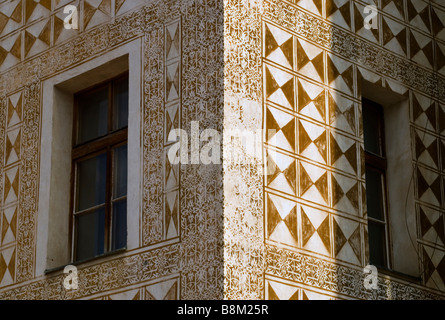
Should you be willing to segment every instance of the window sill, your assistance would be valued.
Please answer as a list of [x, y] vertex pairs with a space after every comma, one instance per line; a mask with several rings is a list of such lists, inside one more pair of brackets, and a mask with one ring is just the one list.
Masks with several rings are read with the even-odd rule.
[[377, 269], [380, 275], [381, 274], [386, 275], [399, 280], [407, 281], [410, 283], [412, 283], [420, 285], [422, 284], [422, 279], [420, 276], [418, 277], [399, 272], [394, 270], [379, 266], [376, 266]]
[[79, 261], [78, 261], [65, 265], [51, 269], [46, 269], [44, 273], [46, 274], [44, 275], [48, 275], [64, 270], [66, 266], [76, 266], [76, 267], [90, 262], [97, 261], [101, 259], [110, 257], [111, 256], [115, 256], [123, 253], [127, 251], [127, 250], [126, 246], [125, 248], [110, 252], [91, 258]]

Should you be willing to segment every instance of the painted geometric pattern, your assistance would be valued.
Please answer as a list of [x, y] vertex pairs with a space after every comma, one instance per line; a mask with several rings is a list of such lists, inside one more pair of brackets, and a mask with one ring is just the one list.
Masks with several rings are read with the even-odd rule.
[[115, 11], [116, 15], [118, 15], [122, 14], [139, 6], [144, 4], [147, 1], [145, 0], [115, 0]]
[[432, 288], [440, 290], [445, 290], [445, 252], [436, 248], [429, 246], [425, 245], [421, 245], [421, 254], [423, 265], [423, 270], [422, 272], [425, 285]]
[[265, 96], [268, 101], [278, 104], [286, 108], [293, 110], [295, 109], [295, 88], [294, 77], [290, 74], [286, 72], [279, 68], [272, 66], [265, 66], [266, 79], [265, 90]]
[[294, 284], [283, 283], [278, 280], [274, 279], [266, 279], [266, 300], [336, 300], [342, 298], [335, 297], [326, 292], [320, 290], [316, 291], [310, 289], [306, 287], [300, 287]]
[[335, 217], [333, 220], [334, 246], [334, 252], [335, 256], [338, 260], [342, 260], [360, 265], [362, 262], [362, 252], [361, 247], [362, 239], [361, 224], [353, 220], [340, 217]]
[[351, 1], [345, 0], [326, 0], [326, 16], [329, 21], [349, 30], [351, 29]]
[[354, 94], [354, 77], [353, 64], [343, 59], [331, 54], [328, 54], [327, 61], [328, 84], [332, 87], [348, 95], [353, 96]]
[[52, 9], [51, 6], [51, 0], [26, 0], [25, 3], [25, 23], [30, 23], [31, 21], [36, 20], [49, 15]]
[[433, 56], [433, 41], [431, 37], [426, 36], [421, 33], [414, 30], [411, 30], [409, 34], [410, 44], [410, 59], [422, 65], [430, 68], [434, 65]]
[[355, 136], [357, 133], [357, 123], [356, 118], [357, 110], [357, 104], [351, 100], [343, 96], [330, 91], [329, 90], [328, 95], [329, 124], [330, 126]]
[[265, 58], [270, 60], [287, 68], [292, 69], [294, 68], [294, 40], [291, 34], [287, 33], [276, 27], [270, 24], [265, 24], [264, 29], [265, 27]]
[[330, 232], [332, 223], [330, 214], [326, 212], [318, 210], [308, 206], [301, 206], [301, 210], [302, 238], [302, 248], [303, 248], [309, 251], [328, 256], [332, 256], [332, 241], [331, 232]]
[[104, 296], [97, 298], [93, 298], [93, 300], [112, 300], [116, 301], [137, 300], [178, 300], [179, 292], [178, 279], [172, 279], [145, 286], [138, 289], [134, 289], [126, 291], [114, 293]]
[[292, 115], [271, 106], [266, 107], [266, 122], [265, 126], [266, 132], [266, 142], [270, 144], [288, 150], [286, 151], [295, 152], [296, 148], [295, 127], [295, 117]]
[[[115, 15], [120, 15], [126, 12], [144, 4], [145, 0], [39, 0], [13, 0], [0, 3], [0, 70], [4, 70], [16, 64], [22, 60], [44, 51], [53, 45], [77, 36], [79, 33], [109, 21]], [[68, 30], [64, 28], [64, 21], [67, 16], [63, 10], [66, 5], [73, 5], [78, 8], [79, 26], [79, 30], [72, 29]]]
[[299, 77], [298, 82], [298, 107], [297, 109], [300, 114], [309, 117], [314, 120], [324, 123], [326, 119], [326, 105], [325, 90], [321, 87]]
[[36, 53], [42, 52], [50, 46], [51, 38], [51, 19], [47, 19], [37, 23], [26, 29], [24, 33], [24, 49], [25, 57], [31, 56]]
[[354, 175], [358, 175], [358, 145], [356, 141], [344, 135], [334, 132], [330, 132], [330, 153], [331, 165], [337, 169]]
[[153, 285], [145, 287], [145, 300], [178, 300], [179, 294], [179, 284], [177, 279], [166, 281], [159, 284]]
[[[431, 64], [424, 64], [422, 60], [426, 61], [432, 59], [431, 40], [431, 33], [438, 34], [444, 31], [445, 11], [441, 8], [434, 6], [430, 7], [428, 3], [422, 0], [411, 1], [397, 0], [367, 1], [370, 5], [375, 5], [386, 14], [378, 18], [378, 28], [369, 30], [364, 27], [364, 19], [368, 16], [364, 12], [365, 7], [362, 3], [358, 3], [342, 0], [328, 0], [325, 5], [326, 17], [335, 25], [339, 25], [346, 29], [351, 29], [347, 22], [354, 24], [355, 33], [359, 36], [372, 41], [382, 46], [395, 53], [431, 68]], [[306, 2], [311, 2], [311, 14], [318, 15], [318, 9], [317, 9], [318, 1], [303, 1]], [[442, 50], [436, 50], [439, 70], [444, 67], [441, 56]], [[300, 5], [299, 1], [295, 1], [299, 7], [308, 7], [308, 5]], [[351, 21], [350, 12], [354, 13], [354, 22]], [[411, 46], [412, 47], [413, 55], [407, 55]], [[414, 39], [409, 35], [414, 31]], [[430, 22], [430, 10], [431, 12], [431, 18], [434, 24]], [[442, 44], [437, 44], [437, 48], [441, 48]], [[420, 49], [423, 53], [418, 54]]]
[[396, 21], [392, 19], [386, 17], [382, 17], [382, 36], [383, 46], [393, 52], [398, 53], [406, 57], [407, 51], [407, 28], [403, 24]]
[[181, 100], [181, 67], [182, 63], [181, 58], [181, 24], [179, 19], [170, 23], [166, 24], [164, 32], [165, 36], [165, 49], [164, 47], [166, 65], [165, 70], [165, 118], [164, 147], [165, 152], [164, 163], [165, 178], [164, 185], [165, 194], [164, 197], [164, 214], [165, 220], [164, 229], [164, 235], [165, 239], [171, 239], [179, 236], [179, 196], [180, 174], [179, 165], [171, 163], [168, 157], [168, 151], [174, 141], [168, 141], [168, 137], [171, 131], [176, 129], [180, 129], [182, 107]]
[[[371, 83], [381, 87], [383, 87], [383, 80], [382, 76], [381, 76], [376, 73], [366, 69], [359, 66], [358, 66], [357, 70], [358, 82], [362, 82], [364, 80]], [[358, 96], [361, 96], [361, 92], [359, 91]], [[361, 87], [362, 86], [357, 86], [360, 91]]]
[[382, 0], [381, 7], [382, 11], [395, 17], [403, 21], [405, 18], [404, 0]]
[[4, 158], [3, 162], [5, 166], [3, 170], [3, 179], [4, 183], [3, 188], [2, 202], [3, 206], [0, 215], [0, 288], [15, 283], [16, 263], [16, 244], [18, 228], [18, 211], [20, 167], [19, 163], [21, 158], [21, 136], [22, 130], [23, 96], [23, 92], [19, 92], [10, 96], [6, 100], [7, 106], [5, 124], [5, 143]]
[[419, 166], [418, 166], [416, 171], [417, 185], [417, 199], [425, 203], [441, 208], [442, 204], [442, 199], [441, 182], [442, 178], [438, 173], [429, 169]]
[[15, 0], [13, 1], [4, 1], [0, 6], [0, 34], [1, 36], [9, 33], [15, 30], [20, 27], [23, 22], [22, 8], [22, 0]]
[[[83, 25], [79, 19], [79, 30], [71, 29], [67, 30], [64, 26], [64, 21], [67, 15], [64, 13], [64, 9], [63, 5], [68, 4], [68, 1], [60, 1], [60, 7], [56, 7], [56, 11], [52, 18], [53, 22], [53, 25], [51, 34], [51, 38], [52, 44], [58, 44], [65, 41], [78, 35], [80, 31], [80, 28], [83, 28]], [[71, 3], [75, 5], [78, 2]]]
[[[357, 80], [353, 64], [330, 53], [323, 57], [324, 51], [311, 43], [293, 36], [289, 32], [274, 26], [265, 39], [265, 44], [273, 42], [270, 38], [281, 36], [286, 45], [295, 44], [286, 50], [287, 56], [281, 48], [281, 58], [266, 58], [283, 67], [283, 84], [288, 83], [296, 91], [295, 110], [305, 116], [295, 122], [287, 112], [282, 114], [269, 106], [265, 107], [266, 118], [283, 118], [281, 125], [266, 126], [278, 130], [285, 128], [284, 138], [269, 144], [292, 152], [286, 137], [295, 137], [290, 131], [295, 125], [297, 157], [307, 157], [311, 162], [295, 161], [283, 155], [277, 157], [283, 160], [281, 171], [284, 184], [277, 183], [268, 177], [265, 185], [274, 190], [286, 193], [289, 197], [266, 194], [267, 202], [266, 208], [267, 240], [301, 248], [314, 253], [323, 254], [320, 248], [325, 248], [328, 241], [308, 249], [312, 233], [318, 234], [327, 228], [334, 238], [330, 239], [332, 256], [340, 260], [360, 265], [367, 255], [363, 241], [366, 237], [366, 225], [357, 220], [343, 218], [334, 214], [331, 221], [321, 218], [329, 215], [320, 209], [317, 217], [320, 221], [311, 224], [301, 204], [292, 200], [292, 176], [284, 173], [294, 172], [287, 167], [297, 166], [297, 177], [296, 196], [319, 205], [325, 205], [342, 212], [360, 216], [361, 208], [366, 209], [364, 184], [355, 179], [363, 169], [358, 168], [359, 145], [354, 137], [361, 124], [356, 124], [356, 106], [351, 96], [361, 96], [360, 92], [354, 93], [356, 81], [363, 79], [409, 98], [409, 91], [406, 87], [361, 67], [357, 68]], [[412, 120], [416, 127], [413, 131], [414, 160], [422, 165], [416, 169], [416, 190], [419, 201], [439, 208], [443, 200], [442, 186], [443, 178], [437, 171], [444, 167], [445, 144], [436, 134], [444, 132], [445, 107], [416, 92], [411, 95]], [[416, 14], [409, 6], [406, 18], [413, 21], [414, 28], [408, 29], [403, 22], [405, 18], [405, 1], [385, 1], [380, 2], [384, 11], [392, 11], [398, 21], [385, 16], [378, 21], [382, 27], [379, 31], [368, 31], [363, 29], [363, 9], [354, 3], [356, 33], [368, 33], [366, 38], [382, 45], [387, 49], [427, 67], [434, 64], [431, 38], [413, 29], [422, 29], [421, 19], [426, 17], [422, 7], [414, 3]], [[443, 242], [443, 213], [425, 207], [419, 215], [422, 224], [419, 239], [439, 244]], [[324, 111], [324, 92], [322, 88], [318, 89], [314, 82], [328, 83], [335, 91], [327, 91], [328, 124], [348, 135], [326, 131], [318, 129], [312, 121], [325, 123]], [[298, 291], [275, 284], [266, 289], [266, 295], [274, 299], [286, 292], [284, 299], [290, 299]], [[312, 161], [343, 171], [348, 175], [334, 173], [325, 175], [326, 171], [320, 166], [314, 165]], [[286, 73], [284, 69], [291, 69], [302, 75], [295, 82], [291, 80], [291, 74]], [[442, 51], [437, 51], [439, 70], [445, 66], [445, 58], [441, 58]], [[312, 104], [310, 112], [303, 109], [322, 92], [323, 98]], [[270, 159], [273, 152], [267, 149], [267, 169], [275, 168]], [[285, 108], [291, 108], [284, 99], [271, 101]], [[289, 56], [293, 51], [296, 61]], [[328, 153], [326, 159], [323, 152], [324, 148]], [[432, 14], [432, 19], [439, 19]], [[437, 27], [436, 33], [442, 31]], [[342, 4], [337, 2], [337, 8]]]
[[332, 188], [331, 186], [332, 194], [332, 207], [336, 210], [351, 214], [351, 215], [358, 216], [360, 211], [359, 202], [360, 197], [359, 194], [359, 182], [355, 179], [346, 176], [341, 174], [332, 173], [331, 178]]
[[416, 160], [420, 163], [434, 169], [439, 169], [439, 148], [438, 141], [437, 137], [426, 132], [417, 129], [413, 129], [414, 133], [415, 143], [415, 152]]
[[112, 11], [112, 0], [84, 0], [83, 5], [84, 3], [83, 16], [83, 27], [85, 30], [106, 21], [111, 17]]
[[407, 1], [407, 20], [412, 26], [416, 27], [421, 30], [429, 33], [431, 32], [430, 9], [429, 3], [424, 1], [418, 0]]
[[431, 10], [431, 23], [433, 34], [436, 38], [437, 39], [444, 39], [445, 35], [445, 10], [439, 8], [432, 5]]
[[323, 1], [321, 0], [291, 0], [294, 2], [299, 6], [309, 11], [314, 14], [320, 15], [321, 17], [322, 13]]
[[298, 221], [297, 212], [297, 205], [294, 201], [271, 194], [267, 194], [266, 210], [267, 222], [267, 237], [271, 240], [294, 246], [298, 246], [298, 228], [297, 219]]
[[369, 13], [367, 15], [365, 12], [365, 6], [358, 3], [353, 4], [354, 10], [354, 22], [355, 34], [361, 37], [378, 44], [381, 31], [379, 24], [377, 29], [371, 28], [370, 30], [366, 29], [365, 24], [365, 19]]
[[327, 170], [321, 167], [305, 162], [301, 161], [299, 167], [299, 178], [300, 186], [299, 193], [300, 197], [304, 199], [321, 205], [328, 206], [329, 202], [328, 176], [329, 174]]
[[22, 37], [20, 31], [6, 38], [0, 42], [0, 61], [1, 71], [21, 61], [22, 57]]
[[[356, 227], [351, 223], [349, 223], [353, 225], [349, 227], [347, 222], [339, 222], [334, 219], [332, 221], [332, 225], [331, 229], [334, 233], [338, 235], [338, 241], [335, 242], [335, 246], [334, 247], [337, 253], [347, 257], [355, 257], [351, 254], [353, 253], [356, 257], [357, 255], [357, 248], [353, 249], [355, 243], [354, 239], [357, 238], [356, 232], [357, 228], [353, 228]], [[107, 3], [103, 4], [102, 3], [101, 1], [87, 1], [89, 5], [93, 7], [95, 9], [91, 9], [91, 10], [88, 15], [91, 15], [90, 20], [90, 21], [87, 26], [89, 28], [93, 26], [95, 22], [94, 23], [95, 19], [100, 20], [101, 13], [105, 13], [102, 11], [108, 12]], [[12, 2], [14, 5], [11, 6], [11, 12], [5, 14], [8, 20], [5, 24], [4, 28], [8, 29], [11, 24], [12, 28], [11, 31], [6, 31], [8, 32], [12, 32], [15, 30], [13, 24], [14, 26], [14, 22], [18, 23], [18, 24], [22, 23], [22, 19], [24, 21], [25, 18], [20, 17], [20, 19], [17, 18], [17, 12], [21, 11], [20, 12], [20, 16], [23, 10], [21, 7], [19, 11], [17, 8], [20, 5], [18, 1], [13, 2]], [[8, 270], [9, 274], [5, 276], [9, 279], [9, 275], [12, 279], [14, 277], [11, 275], [10, 266], [14, 265], [14, 258], [13, 260], [14, 254], [15, 253], [7, 252], [3, 254], [3, 258], [1, 259], [0, 260], [0, 270], [4, 270], [8, 269], [7, 271], [3, 271], [6, 275]], [[337, 69], [338, 73], [341, 74], [341, 77], [344, 78], [343, 73], [346, 72], [345, 76], [348, 78], [348, 73], [351, 73], [350, 72], [347, 65], [345, 69], [340, 67], [339, 66], [331, 61], [328, 60], [328, 55], [326, 55], [326, 60], [329, 68], [333, 63]], [[16, 182], [14, 172], [11, 172], [11, 174], [8, 174], [8, 184], [6, 184], [6, 178], [4, 179], [5, 181], [5, 189], [8, 188], [8, 196], [11, 189], [10, 185], [11, 187], [12, 185], [12, 190], [15, 190], [14, 186]], [[310, 67], [305, 69], [305, 65], [301, 69], [302, 74], [306, 72], [313, 72], [312, 65], [315, 68], [313, 60], [317, 58], [317, 54], [312, 56], [310, 54], [306, 54], [308, 58], [306, 58], [310, 61], [307, 65]], [[416, 17], [418, 12], [421, 21], [424, 9], [422, 6], [416, 6], [414, 11], [416, 11], [416, 14], [412, 14], [406, 19], [415, 20], [420, 20]], [[131, 2], [127, 0], [124, 4], [124, 2], [120, 0], [115, 1], [115, 7], [114, 9], [116, 12], [120, 12], [124, 10], [125, 6], [125, 4]], [[318, 174], [312, 175], [311, 182], [312, 184], [313, 180], [317, 180], [313, 183], [316, 184], [319, 180], [319, 178], [322, 178], [321, 183], [318, 184], [324, 186], [325, 182], [324, 184], [325, 179], [323, 174], [321, 174], [318, 178]], [[14, 135], [18, 132], [13, 132], [13, 130], [18, 128], [12, 128], [11, 131], [12, 135], [8, 138], [11, 140], [11, 145], [14, 146], [17, 140], [18, 135]], [[418, 44], [418, 46], [422, 48], [422, 51], [426, 51], [426, 54], [424, 53], [425, 56], [429, 55], [428, 54], [429, 47], [427, 42], [426, 42], [422, 44]], [[8, 45], [5, 44], [5, 49], [9, 55], [10, 53], [10, 48], [13, 48], [16, 43], [16, 41], [12, 41], [11, 43], [7, 43]], [[342, 15], [345, 10], [341, 10], [344, 4], [342, 1], [332, 1], [335, 2], [335, 6], [341, 11]], [[317, 226], [315, 222], [311, 222], [311, 226], [312, 225], [314, 229], [320, 230], [320, 233], [323, 229], [323, 223]], [[305, 6], [309, 8], [310, 5], [309, 1], [295, 1], [299, 3], [298, 4], [298, 5]], [[424, 177], [424, 178], [427, 182], [428, 186], [433, 185], [435, 180], [428, 177]], [[315, 6], [319, 12], [324, 11], [320, 9], [324, 6], [319, 2], [314, 2]], [[298, 165], [298, 162], [295, 164], [299, 171], [303, 166], [309, 167], [310, 165], [314, 166], [316, 165], [310, 164], [302, 165]], [[329, 182], [333, 179], [330, 175], [326, 175], [326, 180], [328, 181], [327, 185], [333, 185], [333, 183]], [[340, 79], [341, 87], [347, 87], [347, 81], [344, 81], [344, 79]], [[325, 70], [324, 72], [329, 76], [332, 71], [334, 75], [336, 74], [335, 70], [331, 67], [331, 71]], [[295, 80], [294, 83], [294, 95], [297, 94], [298, 84]], [[344, 185], [340, 182], [341, 186], [342, 192], [348, 191], [348, 187]], [[420, 53], [416, 58], [417, 52], [413, 57], [413, 58], [422, 60], [422, 56]], [[382, 6], [386, 6], [385, 7], [389, 6], [388, 1], [384, 0], [386, 1], [380, 1], [382, 2]], [[287, 101], [292, 100], [292, 99], [289, 95], [285, 95], [285, 97]], [[31, 31], [33, 31], [32, 29], [30, 32], [34, 37], [37, 37], [37, 32], [36, 30], [33, 34]], [[277, 84], [282, 82], [280, 78], [278, 81], [275, 77], [274, 79]], [[14, 147], [12, 147], [11, 150], [11, 154], [13, 154], [13, 152], [17, 153]], [[333, 195], [329, 195], [325, 198], [330, 199], [334, 199]], [[283, 68], [277, 68], [281, 71], [286, 70], [286, 66], [283, 66]], [[277, 71], [275, 75], [279, 79], [281, 75]], [[17, 44], [14, 50], [11, 51], [18, 53], [17, 52], [18, 46]], [[338, 77], [333, 77], [332, 74], [330, 79], [333, 79], [334, 82]], [[175, 75], [171, 76], [170, 74], [170, 80], [175, 79]], [[34, 46], [30, 46], [30, 50], [28, 52], [32, 52]], [[11, 213], [8, 213], [8, 218], [6, 219], [11, 219]], [[284, 91], [288, 92], [289, 91], [286, 86], [286, 90], [282, 90], [284, 96]], [[272, 82], [272, 87], [276, 87], [277, 85], [276, 84]], [[428, 176], [425, 172], [421, 172], [420, 174]], [[334, 223], [334, 221], [340, 226], [337, 228]], [[300, 106], [295, 106], [295, 110], [301, 110], [297, 108]], [[288, 168], [284, 166], [283, 166], [282, 166], [284, 171]], [[431, 218], [431, 223], [435, 223], [433, 218]], [[395, 33], [397, 33], [396, 38], [398, 34], [396, 30], [391, 30]], [[11, 234], [10, 230], [7, 230], [6, 233]], [[333, 12], [336, 10], [330, 9], [329, 12]], [[282, 46], [285, 42], [279, 43], [281, 43], [280, 48], [281, 51], [281, 44]], [[301, 184], [297, 183], [295, 184], [297, 187]], [[435, 263], [438, 267], [441, 263]], [[328, 9], [328, 4], [326, 4], [325, 8]], [[298, 64], [295, 64], [294, 67], [295, 69], [295, 65], [298, 69]], [[19, 22], [15, 21], [14, 18], [15, 16], [16, 20], [21, 21]], [[390, 44], [392, 40], [389, 40], [388, 45]], [[414, 51], [409, 51], [412, 53], [416, 51], [417, 50], [412, 50]], [[17, 10], [15, 14], [12, 10]], [[22, 52], [22, 47], [20, 47], [20, 52]], [[346, 86], [341, 82], [341, 81], [345, 82]], [[298, 190], [297, 194], [301, 194], [300, 190], [299, 192]], [[359, 10], [359, 13], [364, 11], [363, 10]], [[327, 194], [331, 194], [329, 192], [329, 187], [328, 190]], [[429, 191], [428, 190], [423, 193], [428, 193]], [[284, 85], [283, 86], [287, 84], [287, 82], [282, 84]], [[332, 144], [328, 143], [328, 147]], [[330, 154], [328, 151], [328, 156], [329, 158]], [[90, 13], [94, 11], [93, 15]], [[426, 22], [422, 21], [421, 22], [425, 24], [425, 23]], [[296, 99], [293, 101], [295, 102], [298, 100]], [[328, 141], [330, 138], [330, 136], [328, 136]], [[337, 177], [336, 180], [340, 180], [341, 179], [337, 179], [339, 177]], [[332, 202], [326, 201], [330, 204]], [[330, 77], [326, 77], [327, 80]], [[286, 105], [282, 106], [286, 108]], [[170, 113], [174, 115], [174, 112]], [[297, 124], [295, 128], [298, 128]], [[307, 184], [303, 184], [304, 187]], [[349, 244], [349, 248], [347, 245], [345, 244]], [[24, 39], [24, 35], [22, 35], [23, 37], [22, 38]], [[11, 166], [11, 171], [13, 171], [12, 168]], [[33, 16], [31, 14], [29, 17]], [[356, 18], [356, 24], [357, 22], [358, 18], [357, 20]], [[344, 149], [342, 151], [346, 150], [347, 151], [348, 150]], [[329, 85], [332, 82], [330, 81]], [[292, 181], [289, 183], [292, 184]], [[15, 215], [13, 214], [12, 214], [13, 217]], [[331, 5], [332, 9], [333, 5]], [[428, 30], [428, 26], [426, 26], [427, 28]], [[2, 42], [2, 46], [3, 48], [3, 44]], [[302, 47], [305, 45], [301, 45]], [[304, 170], [308, 170], [307, 168]], [[171, 117], [175, 118], [174, 116]], [[336, 230], [339, 229], [340, 231]], [[415, 2], [414, 5], [416, 5]], [[354, 6], [354, 4], [351, 5]], [[98, 8], [101, 7], [101, 9]], [[32, 37], [29, 38], [32, 39]], [[416, 49], [416, 47], [413, 48]], [[305, 61], [304, 58], [303, 61]], [[173, 81], [170, 82], [174, 82], [174, 80]], [[316, 169], [313, 170], [316, 171]], [[302, 240], [301, 237], [300, 240]], [[60, 1], [55, 1], [58, 2]], [[438, 2], [437, 0], [436, 3]], [[281, 85], [280, 88], [281, 90]], [[323, 189], [325, 188], [320, 188]], [[322, 227], [321, 229], [319, 228]], [[13, 269], [12, 267], [11, 270]]]
[[0, 250], [0, 287], [4, 287], [13, 284], [15, 281], [15, 270], [16, 266], [15, 264], [16, 260], [16, 256], [15, 247], [8, 247], [10, 248]]
[[[387, 278], [379, 278], [379, 285], [377, 290], [366, 290], [363, 285], [363, 268], [350, 268], [337, 263], [336, 261], [329, 262], [323, 259], [271, 245], [266, 245], [266, 278], [271, 281], [265, 284], [266, 296], [270, 297], [269, 289], [269, 283], [273, 291], [278, 298], [287, 299], [293, 297], [299, 286], [304, 286], [303, 289], [308, 288], [309, 291], [315, 291], [329, 295], [331, 292], [335, 297], [344, 295], [346, 299], [354, 298], [367, 300], [386, 299], [392, 300], [407, 299], [443, 299], [443, 294], [434, 292], [401, 282], [395, 279], [388, 281]], [[434, 277], [440, 277], [440, 273], [438, 270], [443, 270], [444, 263], [440, 264], [443, 253], [439, 252], [428, 267], [429, 274], [433, 274]], [[431, 256], [433, 249], [429, 247], [428, 254]], [[271, 284], [272, 281], [280, 283], [277, 285]], [[434, 268], [440, 265], [439, 269]], [[299, 273], [294, 271], [299, 269]]]
[[437, 133], [437, 119], [438, 121], [437, 112], [437, 104], [430, 98], [424, 95], [417, 93], [413, 93], [411, 98], [412, 110], [412, 120], [418, 127], [432, 131], [433, 133]]
[[313, 80], [324, 83], [324, 51], [317, 46], [313, 45], [308, 42], [298, 38], [297, 43], [297, 71], [302, 74]]
[[444, 219], [444, 213], [430, 207], [423, 205], [418, 205], [419, 236], [419, 238], [425, 241], [444, 247], [445, 245], [445, 239], [444, 226], [445, 228]]
[[294, 158], [272, 150], [268, 150], [266, 157], [266, 180], [267, 186], [276, 190], [295, 196], [297, 192], [297, 172], [296, 161]]
[[299, 154], [304, 157], [323, 164], [327, 164], [327, 140], [328, 138], [326, 130], [324, 127], [316, 125], [308, 121], [302, 120], [298, 120], [298, 128]]
[[[264, 107], [265, 116], [266, 172], [265, 182], [266, 186], [265, 200], [266, 206], [266, 239], [274, 243], [278, 243], [323, 256], [340, 260], [357, 265], [361, 265], [364, 257], [362, 247], [363, 228], [359, 219], [362, 206], [359, 200], [362, 192], [359, 178], [359, 151], [356, 104], [353, 98], [355, 93], [354, 80], [354, 65], [348, 61], [326, 51], [308, 41], [296, 37], [281, 28], [267, 22], [263, 24], [265, 64], [263, 69], [266, 103]], [[350, 25], [350, 18], [346, 14], [350, 9], [350, 1], [334, 1], [328, 5], [332, 16], [345, 14]], [[337, 216], [340, 212], [354, 220]], [[330, 86], [329, 90], [325, 90], [325, 85]]]

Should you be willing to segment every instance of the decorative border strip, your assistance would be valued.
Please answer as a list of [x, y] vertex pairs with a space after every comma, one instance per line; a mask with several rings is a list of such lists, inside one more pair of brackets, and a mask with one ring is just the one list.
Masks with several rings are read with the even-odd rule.
[[264, 18], [279, 22], [284, 27], [303, 37], [320, 45], [326, 49], [330, 49], [362, 66], [379, 73], [386, 77], [399, 81], [409, 87], [433, 96], [442, 101], [445, 101], [445, 78], [426, 70], [418, 65], [389, 52], [384, 51], [377, 45], [373, 45], [350, 32], [341, 29], [330, 24], [324, 20], [308, 14], [300, 10], [296, 6], [280, 0], [264, 0], [262, 11]]
[[175, 244], [167, 247], [160, 248], [117, 259], [81, 269], [78, 274], [79, 280], [79, 290], [67, 292], [63, 286], [63, 282], [66, 275], [62, 274], [45, 279], [35, 281], [13, 289], [4, 291], [0, 291], [0, 300], [42, 300], [65, 299], [78, 299], [111, 290], [113, 290], [141, 283], [179, 272], [179, 244]]
[[366, 290], [363, 285], [364, 275], [362, 271], [352, 267], [348, 267], [314, 257], [305, 255], [270, 245], [266, 245], [266, 274], [285, 279], [302, 284], [360, 299], [445, 299], [445, 294], [435, 293], [431, 290], [421, 289], [417, 285], [404, 283], [394, 279], [390, 280], [379, 276], [379, 290]]

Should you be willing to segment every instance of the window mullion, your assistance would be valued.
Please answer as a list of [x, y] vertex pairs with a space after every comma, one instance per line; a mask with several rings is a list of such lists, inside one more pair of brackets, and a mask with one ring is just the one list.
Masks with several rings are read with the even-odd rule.
[[114, 118], [113, 111], [113, 102], [114, 104], [113, 98], [114, 94], [113, 93], [114, 88], [113, 87], [113, 82], [112, 80], [109, 84], [109, 97], [108, 102], [109, 100], [108, 109], [108, 133], [112, 132], [113, 130], [113, 116]]
[[106, 195], [106, 201], [105, 234], [106, 252], [112, 251], [111, 250], [111, 197], [112, 171], [112, 154], [111, 147], [107, 147], [107, 172]]

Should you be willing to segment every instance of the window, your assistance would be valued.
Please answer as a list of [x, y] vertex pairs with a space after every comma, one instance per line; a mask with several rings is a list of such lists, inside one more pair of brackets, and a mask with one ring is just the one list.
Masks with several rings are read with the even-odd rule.
[[383, 109], [381, 105], [364, 98], [362, 104], [363, 116], [363, 120], [366, 172], [366, 189], [368, 220], [368, 231], [370, 258], [370, 263], [374, 265], [390, 269], [389, 248], [389, 232], [387, 196], [386, 186], [387, 182], [386, 172], [387, 168], [387, 162], [385, 148], [384, 122]]
[[72, 161], [72, 202], [71, 206], [72, 260], [78, 262], [97, 257], [126, 247], [127, 235], [127, 152], [128, 126], [128, 74], [124, 74], [107, 82], [75, 94], [74, 99], [74, 115]]

